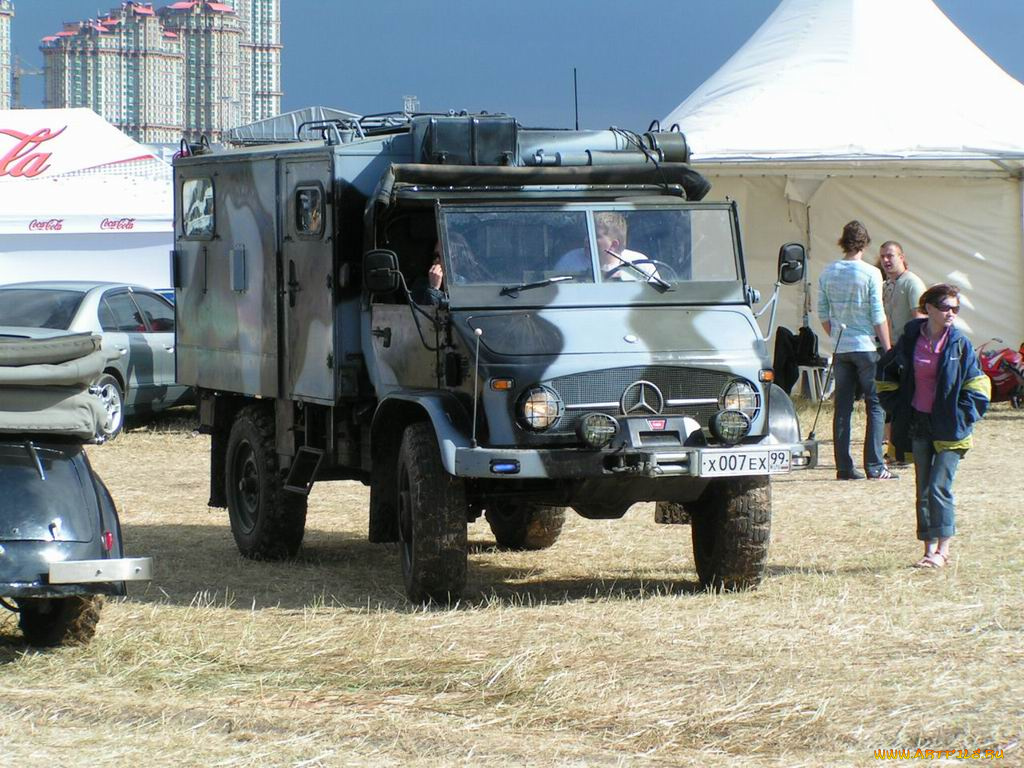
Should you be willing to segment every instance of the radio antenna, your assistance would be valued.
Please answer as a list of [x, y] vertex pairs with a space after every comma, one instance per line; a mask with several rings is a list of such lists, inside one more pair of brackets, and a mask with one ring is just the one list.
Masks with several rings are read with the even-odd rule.
[[579, 131], [579, 122], [578, 99], [577, 69], [577, 68], [573, 66], [574, 94], [575, 116], [575, 130]]
[[479, 372], [479, 358], [480, 338], [483, 334], [482, 328], [474, 328], [475, 342], [474, 388], [473, 407], [473, 418], [471, 434], [471, 448], [475, 449], [478, 446], [476, 437], [477, 419], [477, 405], [479, 398], [479, 388], [478, 384]]

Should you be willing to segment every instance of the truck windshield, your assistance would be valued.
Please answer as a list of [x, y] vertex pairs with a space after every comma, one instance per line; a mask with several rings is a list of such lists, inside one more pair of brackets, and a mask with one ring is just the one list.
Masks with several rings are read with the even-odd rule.
[[680, 283], [739, 280], [730, 208], [617, 209], [610, 206], [573, 210], [549, 208], [491, 208], [446, 210], [443, 215], [443, 235], [451, 275], [450, 286], [526, 286], [552, 280], [578, 283], [650, 282], [662, 288]]

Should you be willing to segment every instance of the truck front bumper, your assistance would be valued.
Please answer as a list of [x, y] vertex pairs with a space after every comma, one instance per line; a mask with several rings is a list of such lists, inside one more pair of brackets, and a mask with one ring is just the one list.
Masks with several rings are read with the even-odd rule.
[[767, 442], [724, 447], [697, 446], [693, 447], [625, 447], [615, 450], [591, 450], [576, 448], [518, 449], [453, 446], [455, 475], [460, 477], [576, 480], [614, 476], [654, 478], [665, 477], [691, 477], [697, 479], [785, 474], [793, 471], [813, 468], [817, 465], [818, 443], [814, 439], [802, 442], [786, 444]]

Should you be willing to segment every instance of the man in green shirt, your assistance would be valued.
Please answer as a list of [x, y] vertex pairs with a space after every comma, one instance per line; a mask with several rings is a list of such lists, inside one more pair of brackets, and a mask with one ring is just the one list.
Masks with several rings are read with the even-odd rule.
[[905, 326], [911, 319], [923, 317], [919, 305], [920, 297], [925, 289], [925, 284], [918, 276], [909, 270], [903, 248], [898, 242], [891, 240], [884, 243], [880, 248], [879, 265], [884, 277], [882, 296], [883, 305], [889, 327], [891, 342], [893, 346], [902, 334]]

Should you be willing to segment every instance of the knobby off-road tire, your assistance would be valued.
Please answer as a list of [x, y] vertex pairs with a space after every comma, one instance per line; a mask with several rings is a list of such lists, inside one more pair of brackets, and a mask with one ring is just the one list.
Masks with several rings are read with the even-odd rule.
[[449, 603], [459, 599], [466, 582], [467, 562], [467, 507], [463, 480], [447, 474], [442, 464], [436, 438], [430, 423], [420, 422], [406, 427], [400, 447], [397, 473], [398, 493], [398, 530], [405, 590], [409, 600], [418, 603], [434, 602]]
[[771, 522], [771, 490], [768, 478], [734, 478], [712, 482], [698, 501], [684, 505], [690, 514], [694, 557], [700, 583], [705, 589], [733, 591], [755, 588], [761, 581], [767, 560]]
[[541, 550], [551, 547], [558, 539], [564, 524], [566, 513], [566, 507], [553, 507], [530, 503], [503, 502], [494, 505], [485, 511], [485, 516], [499, 548], [510, 550]]
[[26, 640], [31, 646], [42, 647], [84, 645], [94, 637], [104, 598], [97, 595], [58, 598], [20, 599], [16, 601], [19, 608], [19, 625]]
[[660, 501], [655, 504], [655, 522], [658, 524], [681, 525], [689, 525], [691, 521], [689, 512], [684, 504], [676, 502]]
[[262, 408], [251, 406], [239, 412], [232, 426], [226, 452], [225, 488], [232, 533], [241, 554], [252, 559], [277, 560], [295, 557], [303, 538], [307, 508], [307, 496], [284, 490], [284, 476], [280, 469], [276, 450], [272, 415]]

